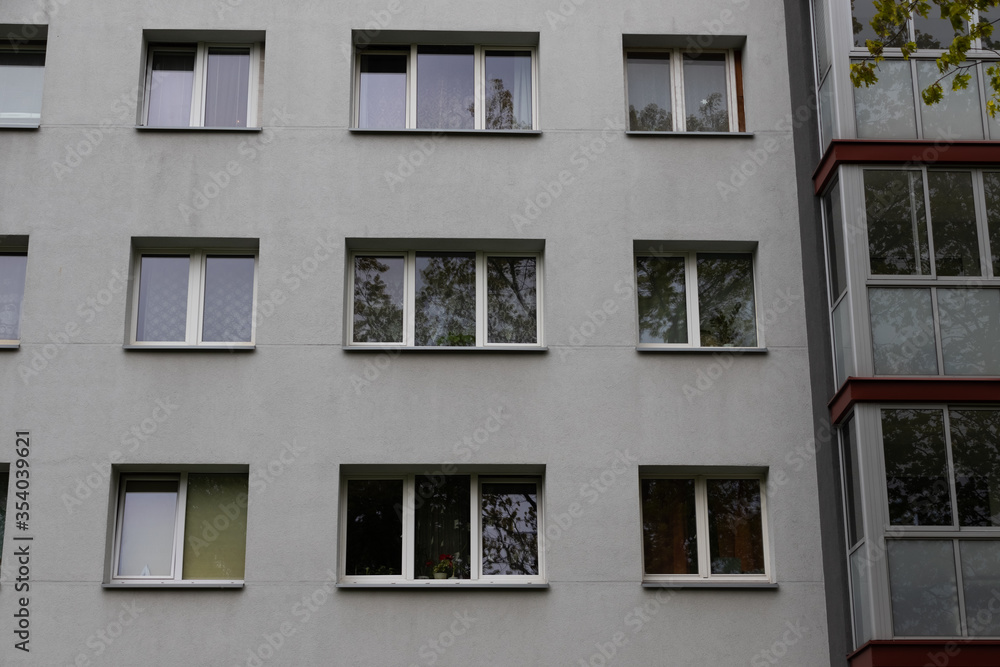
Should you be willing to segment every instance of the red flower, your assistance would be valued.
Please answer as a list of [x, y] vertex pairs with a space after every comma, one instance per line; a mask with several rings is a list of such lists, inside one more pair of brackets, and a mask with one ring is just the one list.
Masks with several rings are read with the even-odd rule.
[[425, 562], [425, 566], [431, 566], [433, 565], [432, 561], [428, 560]]
[[452, 555], [450, 554], [440, 554], [438, 558], [442, 561], [446, 561], [444, 560], [451, 561], [452, 559]]

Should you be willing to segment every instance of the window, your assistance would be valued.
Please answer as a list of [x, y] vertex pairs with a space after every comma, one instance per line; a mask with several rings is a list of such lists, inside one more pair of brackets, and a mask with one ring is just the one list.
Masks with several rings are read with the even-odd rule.
[[139, 346], [253, 347], [254, 339], [257, 252], [255, 247], [251, 250], [143, 250], [136, 253], [134, 268], [133, 309], [131, 344]]
[[243, 585], [246, 547], [248, 474], [244, 473], [181, 472], [170, 474], [120, 474], [115, 521], [111, 585], [121, 585], [177, 583], [182, 584]]
[[[7, 500], [9, 484], [9, 471], [3, 470], [0, 474], [0, 544], [3, 544], [7, 512]], [[26, 490], [21, 496], [27, 495]], [[24, 473], [29, 472], [25, 469]]]
[[247, 128], [257, 126], [257, 104], [263, 43], [225, 44], [198, 42], [194, 43], [155, 43], [150, 45], [146, 62], [144, 125], [151, 127]]
[[695, 476], [641, 475], [641, 515], [643, 539], [643, 578], [648, 581], [768, 581], [765, 488], [760, 475], [699, 475]]
[[1000, 435], [1000, 410], [974, 407], [925, 407], [881, 408], [880, 417], [886, 505], [884, 517], [893, 635], [915, 637], [938, 636], [1000, 636], [1000, 621], [991, 607], [1000, 573], [1000, 457], [996, 448]]
[[374, 46], [358, 50], [356, 61], [356, 127], [362, 129], [392, 129], [413, 128], [443, 130], [537, 130], [537, 100], [535, 66], [535, 47], [515, 47], [455, 45], [412, 45], [403, 46]]
[[880, 375], [1000, 375], [1000, 353], [994, 344], [1000, 332], [1000, 172], [963, 170], [869, 169], [863, 171], [869, 270], [868, 293], [875, 374]]
[[45, 59], [45, 41], [28, 41], [23, 43], [0, 48], [0, 127], [38, 127], [40, 122]]
[[629, 131], [664, 132], [726, 132], [743, 131], [741, 100], [742, 83], [739, 79], [739, 51], [733, 50], [688, 52], [683, 49], [626, 51], [625, 59], [629, 125]]
[[430, 475], [417, 474], [354, 476], [344, 479], [341, 502], [341, 581], [347, 583], [403, 583], [419, 581], [430, 585], [439, 580], [442, 584], [481, 583], [544, 583], [544, 573], [541, 516], [541, 481], [539, 477], [434, 473]]
[[364, 346], [455, 347], [541, 347], [541, 255], [537, 253], [497, 253], [478, 251], [429, 251], [369, 252], [355, 251], [351, 258], [351, 289], [353, 310], [348, 318], [350, 345]]
[[26, 252], [13, 249], [12, 245], [0, 246], [0, 345], [13, 346], [18, 345], [20, 338], [20, 328], [23, 298], [25, 289], [27, 256]]
[[752, 253], [743, 252], [655, 252], [635, 255], [635, 266], [638, 304], [639, 342], [640, 347], [730, 347], [753, 348], [758, 346]]

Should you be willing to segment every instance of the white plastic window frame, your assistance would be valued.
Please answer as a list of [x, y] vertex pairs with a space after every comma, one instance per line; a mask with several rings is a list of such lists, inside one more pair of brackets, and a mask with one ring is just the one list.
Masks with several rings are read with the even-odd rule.
[[[209, 50], [217, 48], [228, 49], [249, 49], [250, 62], [247, 101], [247, 128], [254, 128], [258, 126], [258, 115], [257, 102], [259, 94], [260, 65], [262, 52], [261, 43], [238, 43], [196, 42], [188, 45], [178, 44], [150, 44], [146, 56], [142, 118], [143, 126], [149, 127], [148, 122], [149, 103], [152, 86], [152, 68], [154, 52], [186, 53], [195, 55], [193, 86], [189, 123], [188, 128], [204, 128], [205, 112], [207, 96], [207, 74]], [[229, 129], [247, 129], [245, 128], [225, 128]]]
[[[686, 130], [686, 111], [684, 83], [683, 55], [695, 53], [683, 48], [630, 48], [625, 50], [625, 118], [629, 119], [628, 80], [628, 59], [630, 54], [669, 54], [671, 89], [671, 110], [673, 122], [673, 133], [712, 134]], [[729, 122], [728, 132], [739, 132], [739, 119], [735, 58], [735, 49], [707, 49], [698, 51], [697, 54], [725, 53], [727, 107]]]
[[[402, 49], [394, 50], [373, 46], [369, 48], [357, 48], [355, 52], [354, 101], [353, 110], [354, 120], [352, 128], [360, 128], [361, 82], [361, 55], [393, 55], [406, 57], [406, 123], [404, 128], [382, 128], [382, 132], [403, 129], [413, 129], [448, 132], [449, 128], [417, 127], [417, 79], [418, 75], [417, 60], [418, 48], [438, 46], [434, 44], [410, 44], [408, 53]], [[474, 130], [499, 133], [519, 130], [493, 129], [485, 128], [485, 90], [486, 82], [485, 69], [486, 51], [529, 51], [531, 55], [531, 98], [532, 131], [538, 130], [538, 69], [537, 46], [498, 46], [474, 45], [474, 78], [475, 100]]]
[[[256, 335], [259, 258], [258, 249], [226, 249], [222, 250], [202, 249], [144, 249], [136, 251], [133, 260], [133, 287], [130, 321], [129, 345], [139, 347], [162, 348], [188, 347], [229, 349], [242, 347], [254, 348]], [[186, 327], [185, 341], [137, 341], [137, 336], [142, 260], [143, 256], [173, 256], [189, 258], [189, 270]], [[225, 256], [254, 257], [254, 269], [250, 341], [216, 341], [206, 342], [202, 340], [203, 328], [206, 269], [209, 256], [214, 257]]]
[[[46, 40], [32, 40], [25, 44], [18, 44], [12, 43], [11, 46], [0, 46], [0, 53], [40, 53], [47, 56], [47, 44]], [[41, 120], [41, 113], [38, 119], [31, 119], [31, 123], [18, 123], [0, 118], [0, 128], [30, 128], [39, 127]], [[41, 69], [45, 70], [45, 65], [42, 65]], [[44, 79], [44, 70], [43, 72], [43, 81]]]
[[[543, 262], [542, 253], [530, 252], [457, 251], [476, 254], [476, 341], [474, 346], [415, 346], [416, 256], [418, 252], [423, 253], [436, 251], [399, 251], [357, 250], [350, 254], [348, 298], [346, 302], [348, 311], [347, 347], [397, 348], [402, 347], [420, 349], [474, 349], [479, 348], [508, 349], [543, 348]], [[366, 257], [404, 257], [403, 341], [384, 342], [354, 342], [354, 304], [355, 258]], [[487, 267], [486, 260], [491, 257], [515, 257], [534, 258], [536, 262], [536, 341], [532, 343], [488, 343], [488, 309]]]
[[[764, 348], [763, 331], [760, 320], [756, 252], [748, 250], [697, 250], [693, 251], [652, 251], [636, 252], [633, 257], [633, 286], [636, 296], [637, 340], [639, 336], [638, 321], [638, 274], [636, 262], [637, 257], [685, 257], [685, 290], [688, 336], [688, 343], [644, 343], [637, 341], [637, 347], [644, 349], [702, 349], [733, 350], [760, 349]], [[698, 299], [697, 254], [717, 254], [750, 255], [753, 275], [752, 283], [754, 294], [754, 317], [757, 345], [752, 347], [728, 347], [702, 346], [700, 336], [700, 313]]]
[[[0, 246], [0, 258], [7, 256], [16, 256], [27, 257], [28, 253], [28, 246], [19, 245], [4, 248]], [[20, 346], [20, 338], [15, 339], [0, 339], [0, 349], [16, 347]], [[23, 306], [25, 294], [22, 291], [21, 298], [21, 307], [18, 313], [18, 320], [19, 330], [23, 322]], [[25, 285], [25, 292], [28, 286]]]
[[[507, 474], [494, 475], [473, 473], [455, 473], [455, 476], [468, 476], [470, 480], [470, 530], [475, 532], [470, 537], [470, 579], [419, 579], [415, 572], [414, 556], [415, 550], [415, 506], [418, 474], [352, 475], [342, 478], [340, 493], [339, 529], [340, 555], [338, 567], [340, 583], [381, 585], [392, 584], [415, 584], [431, 586], [473, 586], [483, 584], [546, 584], [545, 556], [546, 551], [544, 521], [543, 481], [540, 475], [519, 476]], [[403, 481], [402, 508], [402, 572], [398, 575], [346, 575], [347, 543], [347, 499], [349, 482], [354, 480]], [[537, 534], [538, 575], [482, 575], [482, 499], [481, 492], [483, 483], [518, 483], [535, 485], [537, 509]]]
[[[214, 587], [242, 587], [245, 580], [198, 580], [182, 578], [188, 478], [188, 472], [165, 473], [122, 473], [118, 479], [111, 565], [111, 571], [108, 585], [133, 587], [147, 585], [154, 587], [166, 585], [180, 585]], [[165, 576], [159, 575], [144, 576], [138, 575], [118, 575], [125, 499], [128, 481], [177, 481], [177, 495], [170, 575]]]
[[[761, 474], [742, 473], [698, 474], [640, 474], [640, 527], [642, 523], [641, 509], [642, 505], [641, 492], [642, 482], [647, 479], [658, 480], [695, 480], [696, 538], [698, 562], [698, 574], [646, 574], [645, 561], [645, 534], [640, 534], [643, 541], [640, 549], [642, 561], [642, 575], [644, 583], [658, 583], [662, 582], [681, 583], [706, 582], [719, 583], [773, 583], [768, 523], [767, 486], [765, 476]], [[736, 480], [747, 479], [756, 480], [760, 483], [762, 547], [764, 562], [764, 574], [711, 574], [711, 549], [709, 531], [707, 480], [726, 480]]]

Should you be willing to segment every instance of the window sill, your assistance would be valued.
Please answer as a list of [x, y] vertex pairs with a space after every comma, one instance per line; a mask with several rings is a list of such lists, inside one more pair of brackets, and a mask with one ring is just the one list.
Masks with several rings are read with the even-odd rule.
[[499, 583], [471, 582], [467, 580], [462, 580], [447, 584], [447, 580], [428, 580], [424, 582], [411, 581], [396, 583], [336, 583], [336, 588], [343, 589], [446, 589], [450, 590], [461, 589], [524, 589], [547, 590], [550, 585], [546, 582], [531, 583], [527, 582], [517, 583]]
[[20, 346], [20, 342], [5, 342], [0, 344], [0, 350], [17, 350]]
[[428, 346], [424, 347], [402, 346], [370, 346], [346, 345], [341, 348], [346, 352], [390, 352], [394, 354], [402, 352], [412, 353], [429, 352], [490, 352], [513, 353], [548, 353], [548, 346], [531, 346], [517, 347], [485, 346], [481, 347], [469, 346]]
[[102, 583], [102, 589], [115, 589], [124, 588], [133, 589], [142, 588], [146, 589], [155, 588], [169, 588], [173, 589], [186, 588], [243, 589], [245, 584], [243, 580], [228, 580], [212, 581], [199, 580], [195, 581], [115, 581]]
[[189, 126], [146, 126], [136, 125], [133, 129], [144, 131], [167, 132], [229, 132], [246, 133], [244, 132], [258, 133], [262, 131], [263, 127], [211, 127]]
[[216, 352], [220, 351], [237, 352], [251, 351], [255, 350], [255, 344], [247, 345], [227, 345], [223, 344], [219, 345], [145, 345], [125, 344], [122, 348], [128, 351], [136, 351], [151, 350], [162, 351], [166, 350], [173, 351], [209, 351]]
[[664, 131], [627, 131], [625, 131], [626, 136], [645, 137], [673, 137], [696, 138], [720, 138], [724, 137], [735, 138], [752, 138], [756, 134], [752, 132], [686, 132]]
[[473, 135], [496, 136], [539, 136], [543, 133], [539, 130], [503, 130], [467, 129], [440, 129], [418, 128], [396, 128], [384, 129], [362, 128], [349, 128], [349, 132], [353, 134], [398, 134], [439, 135]]
[[22, 124], [4, 123], [0, 123], [0, 129], [13, 129], [36, 130], [40, 128], [40, 123]]
[[748, 581], [744, 582], [736, 581], [673, 581], [653, 582], [647, 581], [642, 583], [642, 588], [655, 589], [670, 588], [668, 589], [685, 588], [722, 589], [756, 589], [775, 590], [779, 587], [777, 583], [766, 581]]
[[703, 354], [710, 353], [751, 354], [764, 354], [768, 352], [767, 347], [661, 347], [637, 346], [635, 351], [643, 353], [686, 353]]

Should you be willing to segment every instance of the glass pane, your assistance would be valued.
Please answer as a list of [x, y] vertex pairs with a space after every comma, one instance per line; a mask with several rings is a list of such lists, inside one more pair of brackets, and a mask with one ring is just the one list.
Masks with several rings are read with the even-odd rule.
[[886, 540], [887, 545], [894, 636], [956, 636], [961, 634], [953, 542], [949, 540]]
[[151, 78], [148, 94], [148, 103], [147, 126], [190, 126], [190, 121], [194, 74], [195, 53], [153, 51]]
[[127, 480], [119, 540], [119, 553], [118, 576], [149, 576], [170, 577], [172, 573], [178, 487], [178, 481]]
[[1000, 337], [1000, 289], [937, 289], [937, 296], [945, 375], [1000, 375], [1000, 346], [996, 345]]
[[927, 176], [930, 199], [930, 208], [935, 250], [935, 267], [938, 276], [982, 276], [976, 219], [975, 202], [971, 172], [955, 172], [929, 171]]
[[869, 565], [865, 558], [865, 547], [861, 547], [851, 554], [850, 559], [852, 594], [852, 600], [855, 640], [855, 649], [871, 638], [871, 605], [869, 591]]
[[[902, 138], [916, 139], [916, 127], [911, 69], [909, 62], [886, 60], [879, 64], [877, 72], [878, 82], [869, 87], [862, 87], [854, 90], [858, 138]], [[855, 0], [866, 5], [871, 9], [870, 0]]]
[[[983, 39], [983, 48], [995, 50], [1000, 50], [1000, 27], [995, 22], [993, 25], [994, 30], [990, 37]], [[995, 14], [991, 15], [988, 10], [979, 9], [979, 19], [980, 23], [988, 23], [997, 19]]]
[[403, 480], [347, 480], [347, 495], [345, 574], [349, 576], [360, 575], [402, 575], [402, 544]]
[[443, 476], [439, 475], [434, 477], [417, 475], [414, 522], [414, 571], [418, 577], [436, 578], [435, 573], [462, 579], [470, 578], [471, 533], [470, 512], [470, 477], [466, 475]]
[[402, 54], [396, 55], [373, 55], [361, 54], [361, 71], [358, 127], [383, 129], [388, 128], [403, 128], [406, 124], [406, 80], [407, 56]]
[[415, 346], [474, 346], [476, 342], [476, 286], [475, 282], [476, 262], [475, 253], [416, 253]]
[[635, 131], [673, 131], [669, 53], [629, 53], [626, 62], [627, 71], [629, 114], [629, 129]]
[[537, 308], [536, 282], [537, 260], [533, 257], [487, 257], [487, 319], [489, 343], [537, 343]]
[[190, 256], [143, 256], [141, 260], [138, 311], [137, 318], [136, 341], [145, 341], [183, 342], [186, 338], [186, 328], [188, 285], [190, 266]]
[[890, 523], [894, 525], [929, 526], [947, 526], [953, 523], [942, 411], [937, 409], [882, 409], [883, 444]]
[[385, 342], [402, 342], [403, 336], [404, 271], [405, 261], [403, 257], [389, 257], [355, 256], [353, 341], [366, 343]]
[[687, 131], [725, 132], [730, 131], [726, 68], [726, 54], [684, 54], [683, 59], [684, 94]]
[[244, 578], [246, 546], [248, 478], [246, 474], [200, 474], [190, 473], [188, 477], [182, 579], [215, 579], [240, 580]]
[[1000, 583], [1000, 542], [994, 540], [986, 541], [968, 541], [964, 540], [959, 542], [967, 627], [969, 636], [1000, 636], [1000, 617], [994, 601], [998, 599]]
[[[983, 110], [979, 95], [978, 78], [974, 69], [967, 89], [952, 91], [953, 74], [941, 80], [943, 99], [934, 105], [921, 104], [921, 121], [924, 139], [932, 140], [937, 139], [953, 140], [958, 139], [984, 139], [982, 118]], [[922, 90], [937, 81], [941, 75], [935, 61], [917, 61], [917, 68], [919, 89]]]
[[532, 129], [532, 114], [531, 51], [485, 51], [485, 129]]
[[764, 559], [760, 487], [760, 481], [756, 479], [723, 480], [709, 479], [707, 483], [711, 574], [765, 574]]
[[509, 482], [501, 483], [483, 482], [481, 490], [483, 575], [539, 575], [538, 544], [538, 519], [537, 486], [534, 482]]
[[880, 375], [938, 375], [938, 369], [930, 290], [926, 289], [884, 288], [869, 288], [869, 297], [875, 374]]
[[850, 325], [849, 299], [844, 298], [834, 310], [832, 317], [835, 349], [836, 379], [838, 387], [845, 382], [847, 378], [855, 374], [852, 333]]
[[649, 574], [698, 574], [695, 492], [693, 479], [643, 479], [642, 484], [642, 516], [644, 573]]
[[984, 172], [983, 176], [986, 207], [986, 214], [989, 233], [989, 242], [994, 277], [1000, 277], [1000, 172]]
[[864, 170], [865, 203], [871, 272], [877, 275], [930, 275], [930, 256], [925, 208], [922, 173], [915, 171], [888, 170]]
[[206, 77], [205, 117], [205, 127], [247, 127], [248, 97], [250, 69], [250, 50], [245, 48], [213, 48], [208, 50], [208, 59]]
[[698, 291], [701, 340], [701, 345], [707, 347], [723, 346], [728, 347], [753, 347], [757, 345], [752, 259], [751, 254], [718, 253], [699, 253], [697, 258]]
[[[873, 40], [878, 39], [870, 23], [875, 14], [875, 9], [871, 0], [851, 0], [854, 38], [854, 45], [862, 48], [866, 46], [866, 40]], [[903, 26], [901, 35], [893, 37], [885, 42], [885, 46], [898, 47], [908, 40], [907, 26]]]
[[945, 49], [949, 48], [956, 33], [952, 26], [950, 20], [942, 19], [940, 10], [936, 5], [932, 4], [926, 18], [914, 13], [912, 19], [914, 28], [915, 42], [918, 49]]
[[815, 36], [817, 65], [820, 79], [825, 75], [831, 63], [830, 46], [830, 42], [828, 32], [828, 8], [826, 0], [815, 0], [812, 4], [814, 23], [814, 36]]
[[846, 485], [845, 492], [846, 512], [848, 539], [848, 548], [853, 547], [864, 535], [861, 489], [861, 481], [858, 458], [853, 436], [854, 423], [852, 418], [841, 428], [843, 464]]
[[639, 327], [639, 343], [688, 343], [688, 328], [685, 279], [685, 257], [644, 257], [636, 256], [636, 272]]
[[474, 62], [473, 47], [418, 47], [417, 64], [417, 127], [436, 129], [474, 129], [475, 123], [474, 92]]
[[0, 254], [0, 340], [20, 340], [20, 323], [25, 282], [27, 256], [23, 254]]
[[820, 115], [820, 122], [821, 144], [824, 150], [831, 140], [835, 138], [834, 125], [834, 117], [833, 76], [827, 76], [820, 88], [818, 96], [818, 100]]
[[40, 121], [44, 73], [45, 52], [27, 51], [17, 52], [5, 51], [0, 54], [0, 125], [34, 125]]
[[824, 205], [828, 247], [831, 295], [831, 302], [835, 301], [847, 288], [847, 275], [843, 220], [841, 212], [840, 190], [837, 182], [824, 198]]
[[951, 409], [949, 413], [952, 450], [959, 520], [959, 526], [1000, 526], [1000, 410]]
[[253, 318], [254, 257], [222, 256], [209, 256], [206, 260], [205, 292], [202, 340], [208, 342], [251, 342]]

